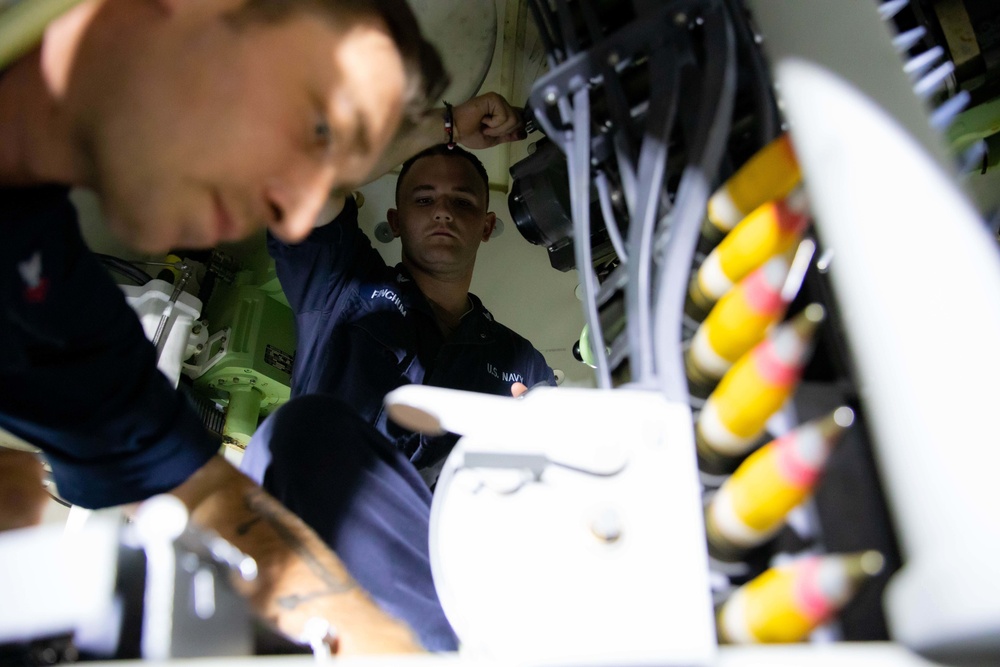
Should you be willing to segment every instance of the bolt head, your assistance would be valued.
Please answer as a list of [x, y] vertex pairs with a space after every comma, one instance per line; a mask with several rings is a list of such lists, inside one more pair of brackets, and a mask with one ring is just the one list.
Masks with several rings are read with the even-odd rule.
[[593, 518], [590, 525], [591, 530], [594, 536], [606, 543], [613, 543], [620, 539], [622, 534], [622, 522], [617, 512], [611, 508], [605, 508], [597, 513]]

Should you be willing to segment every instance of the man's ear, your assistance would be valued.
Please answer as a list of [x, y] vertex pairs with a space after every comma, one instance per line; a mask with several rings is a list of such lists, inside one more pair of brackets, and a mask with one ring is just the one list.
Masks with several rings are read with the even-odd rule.
[[482, 242], [488, 242], [495, 229], [496, 223], [496, 214], [493, 212], [488, 212], [485, 217], [484, 224], [484, 230], [482, 238]]
[[386, 215], [389, 226], [393, 233], [393, 238], [398, 238], [400, 235], [398, 213], [397, 209], [391, 208], [387, 210]]

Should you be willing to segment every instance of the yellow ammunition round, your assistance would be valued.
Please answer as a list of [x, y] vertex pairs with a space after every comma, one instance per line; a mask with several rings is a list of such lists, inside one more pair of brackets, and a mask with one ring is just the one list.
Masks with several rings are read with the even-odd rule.
[[796, 189], [783, 200], [775, 200], [762, 205], [745, 217], [705, 259], [690, 283], [685, 310], [688, 315], [696, 321], [702, 321], [716, 302], [732, 288], [734, 284], [776, 255], [784, 252], [797, 242], [809, 222], [807, 198], [802, 189]]
[[850, 601], [864, 583], [881, 572], [885, 561], [877, 550], [858, 553], [806, 557], [783, 566], [771, 568], [738, 589], [717, 610], [717, 632], [721, 643], [782, 643], [802, 641], [816, 628], [834, 615]]
[[811, 495], [833, 448], [840, 439], [845, 429], [853, 423], [854, 415], [850, 408], [841, 407], [822, 418], [808, 422], [752, 453], [723, 484], [712, 498], [706, 511], [706, 529], [711, 555], [721, 560], [739, 560], [751, 549], [764, 543], [782, 527], [789, 512]]
[[811, 350], [815, 330], [825, 317], [825, 310], [818, 304], [811, 304], [789, 321], [776, 327], [768, 337], [739, 359], [723, 377], [718, 386], [710, 395], [700, 413], [696, 425], [696, 443], [703, 471], [711, 473], [723, 473], [732, 469], [732, 464], [750, 450], [763, 432], [766, 422], [784, 403], [793, 392]]
[[768, 201], [785, 197], [801, 180], [801, 172], [788, 134], [779, 137], [758, 151], [709, 198], [702, 234], [708, 244], [714, 245], [753, 209]]
[[687, 352], [685, 362], [693, 393], [704, 398], [739, 358], [763, 339], [768, 329], [782, 317], [788, 302], [782, 296], [782, 288], [789, 271], [789, 259], [782, 255], [772, 259], [746, 277], [732, 290], [722, 297], [696, 331]]

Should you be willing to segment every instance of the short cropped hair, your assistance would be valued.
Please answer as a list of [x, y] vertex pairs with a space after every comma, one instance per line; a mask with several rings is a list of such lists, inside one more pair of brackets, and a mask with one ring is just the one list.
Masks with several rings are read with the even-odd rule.
[[238, 20], [280, 21], [299, 11], [312, 11], [322, 15], [335, 15], [339, 12], [376, 15], [384, 22], [402, 57], [407, 84], [404, 93], [404, 119], [413, 123], [432, 106], [448, 85], [449, 79], [437, 50], [422, 36], [416, 17], [405, 0], [248, 0], [233, 16]]
[[425, 157], [442, 156], [464, 159], [473, 166], [484, 185], [487, 198], [486, 204], [488, 208], [489, 186], [489, 180], [487, 172], [484, 166], [478, 158], [470, 152], [458, 146], [451, 148], [446, 144], [438, 144], [424, 150], [406, 160], [403, 164], [396, 182], [395, 193], [396, 203], [398, 207], [401, 184], [405, 176], [410, 170], [415, 162]]

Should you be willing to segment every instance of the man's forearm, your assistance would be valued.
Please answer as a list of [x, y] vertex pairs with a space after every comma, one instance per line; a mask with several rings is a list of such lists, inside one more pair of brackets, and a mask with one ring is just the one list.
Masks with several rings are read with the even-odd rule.
[[213, 530], [256, 560], [259, 572], [257, 589], [252, 598], [254, 608], [292, 638], [300, 636], [307, 620], [313, 617], [323, 618], [335, 628], [340, 653], [386, 653], [413, 652], [421, 650], [412, 632], [404, 624], [382, 612], [353, 579], [336, 556], [309, 527], [259, 487], [220, 457], [215, 457], [173, 492], [191, 509], [193, 519], [198, 525]]
[[427, 110], [416, 122], [405, 123], [368, 177], [368, 183], [388, 172], [409, 158], [432, 146], [446, 142], [450, 139], [470, 149], [482, 149], [525, 138], [521, 112], [500, 95], [491, 92], [477, 96], [453, 107], [451, 137], [445, 129], [445, 111], [444, 107]]
[[37, 457], [29, 452], [6, 449], [0, 446], [0, 531], [39, 525], [48, 497], [43, 487], [43, 468]]

